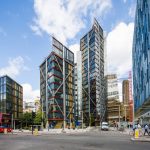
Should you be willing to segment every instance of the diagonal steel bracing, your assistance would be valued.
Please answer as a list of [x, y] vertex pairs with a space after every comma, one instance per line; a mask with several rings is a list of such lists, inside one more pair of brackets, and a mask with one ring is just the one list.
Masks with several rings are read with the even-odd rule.
[[[100, 75], [100, 71], [102, 68], [102, 66], [100, 61], [100, 57], [101, 49], [99, 45], [97, 49], [99, 52], [99, 72], [96, 72], [94, 76], [93, 75], [93, 79], [95, 79], [95, 83], [94, 81], [95, 84], [98, 79], [100, 83], [99, 82], [98, 93], [95, 93], [99, 95], [99, 100], [97, 101], [97, 95], [96, 98], [96, 105], [94, 102], [91, 97], [90, 92], [94, 87], [96, 85], [92, 84], [94, 85], [90, 85], [90, 75], [93, 73], [89, 71], [91, 70], [90, 69], [92, 62], [96, 59], [94, 59], [96, 55], [96, 51], [95, 51], [90, 48], [89, 43], [90, 40], [93, 33], [92, 31], [91, 35], [90, 37], [88, 32], [88, 42], [86, 44], [88, 48], [88, 68], [86, 68], [83, 64], [82, 66], [87, 70], [88, 74], [88, 93], [84, 88], [83, 86], [84, 93], [85, 92], [89, 97], [89, 118], [90, 116], [90, 101], [96, 106], [97, 102], [99, 105], [98, 106], [100, 105], [100, 108], [98, 109], [99, 111], [100, 117], [101, 115], [100, 119], [102, 120], [105, 114], [106, 109], [103, 103], [104, 103], [104, 85], [101, 83], [103, 79], [104, 82], [104, 77], [101, 77]], [[94, 56], [93, 54], [92, 59], [90, 59], [89, 55], [90, 51], [93, 51], [94, 52]], [[97, 36], [98, 40], [99, 42], [100, 40], [100, 45], [103, 44], [103, 41], [101, 41], [99, 35]], [[97, 108], [98, 107], [95, 107], [94, 111], [93, 109], [93, 115], [94, 113]], [[105, 110], [103, 112], [102, 108], [103, 109]], [[89, 62], [90, 60], [90, 64]], [[103, 105], [103, 108], [102, 107]]]
[[[74, 70], [75, 66], [74, 65], [72, 69], [65, 78], [64, 80], [60, 85], [55, 92], [56, 93], [52, 92], [52, 90], [48, 84], [47, 82], [47, 86], [49, 91], [52, 95], [53, 98], [57, 93], [59, 90], [63, 85], [64, 84], [68, 83], [67, 84], [69, 83], [65, 82], [72, 72]], [[64, 117], [64, 112], [63, 111], [59, 105], [56, 99], [54, 98], [54, 100], [56, 103], [59, 109], [63, 115]], [[58, 65], [61, 72], [63, 73], [59, 63], [56, 56], [54, 55], [56, 61]], [[40, 67], [40, 71], [43, 77], [43, 78], [45, 82], [47, 80], [45, 76], [44, 78], [44, 75], [41, 68]], [[74, 105], [74, 103], [70, 111], [69, 112], [69, 113], [66, 118], [68, 118], [73, 109]]]

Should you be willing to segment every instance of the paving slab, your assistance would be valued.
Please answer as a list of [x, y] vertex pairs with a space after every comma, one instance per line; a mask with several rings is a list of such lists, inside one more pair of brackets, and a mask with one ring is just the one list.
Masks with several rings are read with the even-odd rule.
[[150, 136], [148, 137], [142, 137], [136, 138], [132, 137], [131, 140], [131, 141], [140, 142], [150, 142]]

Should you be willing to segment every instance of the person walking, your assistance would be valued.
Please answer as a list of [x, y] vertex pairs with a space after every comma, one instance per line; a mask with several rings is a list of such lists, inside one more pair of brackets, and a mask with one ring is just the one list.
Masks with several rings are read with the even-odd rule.
[[148, 132], [149, 128], [147, 124], [146, 124], [144, 128], [144, 137], [146, 133], [149, 135], [149, 130]]

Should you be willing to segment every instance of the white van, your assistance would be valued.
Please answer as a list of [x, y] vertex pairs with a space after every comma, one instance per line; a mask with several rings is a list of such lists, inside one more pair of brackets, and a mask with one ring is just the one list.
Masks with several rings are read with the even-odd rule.
[[108, 122], [102, 122], [101, 129], [102, 130], [108, 131], [109, 129], [109, 127]]

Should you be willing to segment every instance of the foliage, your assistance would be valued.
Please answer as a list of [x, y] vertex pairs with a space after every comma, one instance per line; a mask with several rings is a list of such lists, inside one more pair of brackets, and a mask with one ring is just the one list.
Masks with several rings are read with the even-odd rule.
[[26, 112], [25, 112], [22, 117], [21, 120], [23, 128], [25, 125], [26, 127], [32, 124], [32, 113]]
[[36, 117], [34, 119], [34, 124], [39, 125], [41, 124], [42, 118], [42, 112], [40, 110], [36, 113]]

